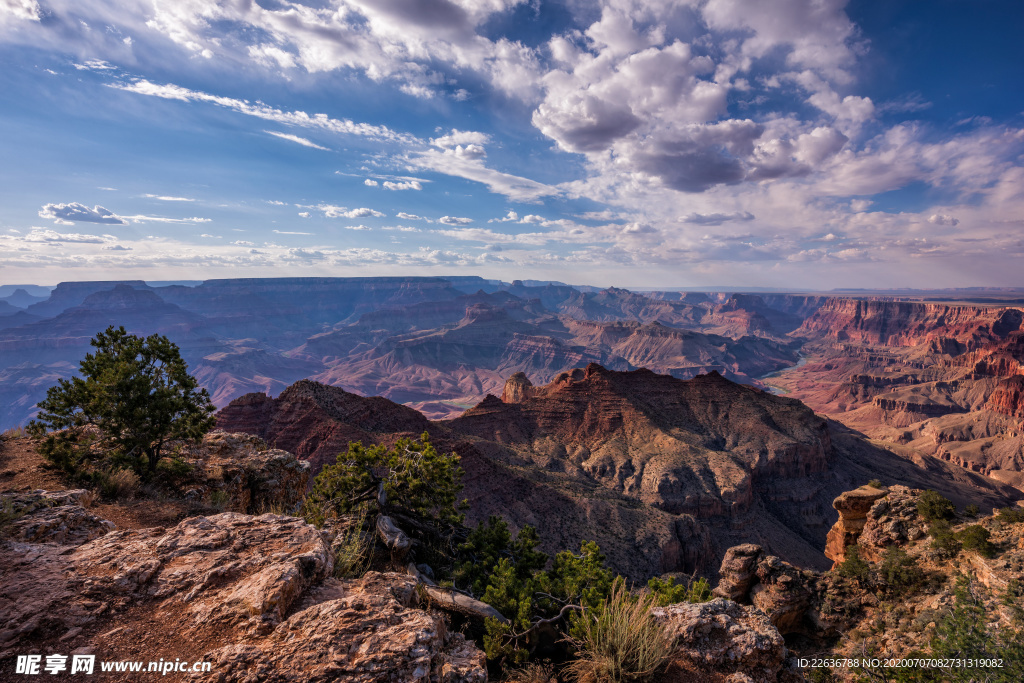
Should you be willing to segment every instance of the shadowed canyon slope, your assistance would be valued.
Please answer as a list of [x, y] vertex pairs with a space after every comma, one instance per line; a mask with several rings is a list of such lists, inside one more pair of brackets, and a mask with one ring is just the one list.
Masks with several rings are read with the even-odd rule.
[[457, 419], [429, 422], [415, 411], [380, 398], [367, 398], [309, 381], [300, 382], [273, 399], [259, 393], [238, 398], [218, 414], [218, 426], [231, 431], [247, 431], [313, 462], [315, 472], [355, 440], [379, 444], [427, 431], [440, 447], [458, 452], [462, 458], [471, 522], [499, 513], [517, 527], [530, 523], [540, 528], [546, 551], [578, 546], [583, 539], [597, 540], [618, 570], [638, 578], [669, 571], [714, 573], [724, 549], [741, 542], [756, 542], [803, 566], [826, 567], [825, 537], [836, 516], [830, 502], [843, 491], [879, 475], [942, 491], [953, 499], [993, 506], [1010, 502], [1015, 490], [935, 459], [925, 469], [817, 416], [797, 401], [736, 384], [714, 373], [686, 381], [648, 371], [617, 372], [593, 364], [558, 375], [548, 386], [534, 386], [522, 372], [508, 379], [501, 399], [490, 396]]

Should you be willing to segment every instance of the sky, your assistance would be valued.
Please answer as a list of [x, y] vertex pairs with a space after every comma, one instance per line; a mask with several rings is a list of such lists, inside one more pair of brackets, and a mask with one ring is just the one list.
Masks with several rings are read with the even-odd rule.
[[185, 280], [223, 277], [457, 275], [653, 288], [716, 286], [794, 288], [1024, 286], [1024, 40], [1024, 9], [1017, 0], [379, 0], [0, 0], [0, 284], [99, 279]]

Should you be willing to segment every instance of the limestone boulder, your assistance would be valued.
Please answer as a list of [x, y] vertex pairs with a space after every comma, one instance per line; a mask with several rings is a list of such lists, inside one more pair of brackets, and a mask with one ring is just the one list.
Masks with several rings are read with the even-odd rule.
[[[449, 632], [443, 616], [419, 609], [415, 578], [404, 574], [371, 572], [360, 579], [335, 583], [320, 597], [335, 596], [296, 612], [264, 638], [231, 644], [206, 654], [221, 683], [308, 681], [313, 682], [342, 681], [356, 683], [486, 683], [487, 677], [484, 654], [460, 634]], [[191, 680], [206, 680], [200, 676]]]
[[207, 434], [194, 453], [193, 460], [197, 468], [198, 484], [190, 493], [194, 496], [202, 496], [216, 501], [226, 509], [254, 514], [266, 512], [285, 512], [294, 509], [304, 496], [310, 477], [310, 465], [287, 451], [269, 447], [261, 438], [249, 434], [215, 431]]
[[61, 491], [50, 491], [38, 490], [33, 492], [4, 494], [0, 495], [0, 509], [6, 510], [11, 520], [0, 531], [0, 536], [19, 542], [77, 546], [99, 537], [115, 529], [115, 524], [88, 511], [82, 504], [91, 494], [82, 489]]
[[654, 609], [652, 614], [664, 627], [669, 637], [674, 639], [675, 645], [671, 658], [673, 665], [691, 672], [714, 672], [720, 676], [735, 675], [737, 681], [752, 681], [756, 683], [773, 683], [790, 680], [791, 665], [783, 637], [760, 610], [751, 606], [743, 606], [728, 600], [718, 598], [708, 602], [695, 604], [681, 603]]

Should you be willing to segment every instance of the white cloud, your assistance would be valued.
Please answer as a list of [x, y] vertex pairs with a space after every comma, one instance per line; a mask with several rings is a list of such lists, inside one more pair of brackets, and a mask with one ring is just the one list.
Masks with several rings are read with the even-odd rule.
[[30, 232], [20, 239], [26, 242], [47, 243], [68, 243], [91, 244], [105, 244], [117, 239], [111, 235], [104, 235], [100, 236], [87, 234], [71, 233], [60, 233], [53, 230], [41, 228], [33, 228]]
[[170, 196], [151, 194], [144, 194], [143, 197], [155, 199], [160, 201], [177, 202], [194, 202], [195, 199], [183, 197]]
[[325, 151], [332, 151], [328, 148], [317, 144], [305, 138], [292, 134], [285, 133], [267, 130], [263, 131], [270, 135], [299, 144], [303, 146]]
[[372, 229], [367, 226], [360, 224], [361, 225], [349, 226], [345, 226], [345, 229], [357, 231], [368, 231]]
[[930, 224], [955, 227], [960, 223], [959, 219], [953, 216], [942, 214], [934, 214], [929, 216], [927, 220]]
[[311, 114], [301, 111], [286, 111], [274, 108], [259, 102], [255, 103], [191, 90], [172, 84], [156, 84], [144, 79], [137, 79], [128, 83], [118, 82], [109, 85], [114, 88], [143, 95], [186, 102], [204, 102], [227, 108], [241, 114], [288, 125], [322, 130], [336, 134], [360, 136], [376, 140], [411, 143], [417, 142], [413, 137], [396, 133], [387, 127], [355, 122], [348, 119], [335, 119], [322, 114]]
[[283, 231], [275, 229], [271, 231], [276, 234], [289, 235], [303, 235], [307, 236], [315, 234], [313, 233], [307, 232], [287, 231]]
[[421, 220], [424, 218], [417, 215], [404, 212], [400, 212], [395, 215], [404, 220]]
[[60, 224], [68, 225], [77, 222], [84, 222], [119, 225], [127, 224], [126, 220], [101, 206], [97, 205], [91, 208], [80, 203], [72, 202], [73, 203], [46, 204], [39, 210], [38, 215], [43, 218], [51, 219]]
[[314, 207], [323, 212], [326, 217], [333, 218], [350, 218], [377, 217], [384, 217], [385, 214], [376, 210], [364, 207], [352, 209], [345, 207], [323, 204]]
[[439, 222], [446, 225], [466, 225], [472, 223], [474, 219], [462, 217], [445, 216], [440, 217]]
[[379, 184], [379, 182], [375, 180], [371, 179], [365, 179], [364, 181], [364, 185], [372, 187], [377, 187]]
[[303, 218], [309, 218], [311, 215], [311, 213], [307, 211], [302, 211], [304, 212], [299, 212], [298, 215]]
[[422, 184], [419, 182], [414, 180], [412, 181], [406, 181], [398, 182], [386, 181], [383, 183], [383, 187], [388, 190], [400, 191], [401, 190], [422, 190]]
[[2, 21], [5, 14], [16, 19], [34, 21], [39, 21], [41, 17], [39, 3], [35, 0], [2, 0], [0, 3], [0, 21]]

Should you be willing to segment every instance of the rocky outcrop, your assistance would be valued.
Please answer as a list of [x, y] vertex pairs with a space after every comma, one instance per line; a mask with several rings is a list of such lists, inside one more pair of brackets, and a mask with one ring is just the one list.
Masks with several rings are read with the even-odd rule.
[[833, 501], [833, 507], [839, 512], [839, 519], [829, 531], [826, 542], [825, 555], [834, 562], [834, 566], [838, 566], [845, 558], [846, 546], [855, 545], [867, 521], [868, 512], [877, 500], [886, 496], [887, 491], [869, 486], [863, 486], [855, 490], [843, 493]]
[[755, 608], [718, 598], [706, 603], [681, 603], [654, 609], [652, 615], [665, 627], [667, 634], [676, 644], [671, 656], [672, 666], [690, 674], [689, 680], [703, 680], [712, 671], [722, 677], [739, 674], [748, 678], [735, 677], [728, 680], [774, 683], [778, 681], [798, 681], [802, 678], [792, 664], [782, 636], [765, 615]]
[[813, 600], [807, 579], [800, 570], [774, 556], [765, 554], [761, 546], [754, 544], [744, 544], [727, 550], [719, 571], [721, 579], [713, 592], [715, 596], [745, 604], [752, 604], [764, 613], [774, 627], [784, 634], [805, 631], [804, 617]]
[[503, 403], [522, 403], [527, 397], [534, 386], [524, 372], [515, 372], [506, 382], [502, 394], [500, 398]]
[[720, 577], [718, 586], [714, 589], [713, 594], [719, 597], [734, 601], [743, 601], [748, 595], [751, 587], [757, 579], [757, 564], [764, 556], [762, 547], [755, 544], [743, 544], [729, 548], [726, 552], [719, 571]]
[[751, 603], [767, 615], [771, 623], [783, 634], [796, 633], [804, 630], [803, 622], [805, 614], [811, 603], [812, 595], [800, 570], [774, 556], [767, 556], [758, 563], [756, 570], [757, 581], [751, 587], [749, 593]]
[[[255, 680], [267, 683], [283, 683], [298, 680], [320, 682], [343, 680], [358, 683], [481, 683], [487, 682], [486, 664], [483, 653], [460, 634], [449, 632], [444, 617], [417, 608], [419, 601], [414, 578], [401, 574], [369, 572], [361, 579], [343, 582], [330, 582], [309, 597], [314, 604], [294, 614], [264, 638], [232, 644], [207, 653], [206, 658], [222, 683], [244, 683]], [[192, 680], [206, 680], [199, 675]]]
[[206, 435], [196, 453], [196, 461], [205, 491], [195, 489], [185, 494], [195, 496], [205, 494], [208, 498], [214, 492], [220, 492], [220, 498], [227, 509], [250, 513], [259, 513], [267, 511], [288, 511], [294, 509], [303, 498], [310, 479], [310, 464], [286, 451], [269, 447], [261, 438], [250, 434], [215, 431]]
[[94, 495], [84, 489], [63, 491], [47, 491], [39, 490], [28, 493], [0, 494], [0, 512], [9, 519], [6, 525], [0, 525], [0, 537], [24, 543], [41, 543], [71, 546], [80, 545], [103, 535], [115, 529], [115, 524], [88, 511], [81, 503]]
[[359, 580], [339, 581], [330, 578], [334, 559], [323, 534], [297, 517], [225, 513], [213, 516], [190, 518], [170, 529], [157, 528], [111, 532], [77, 547], [0, 540], [0, 650], [7, 655], [36, 651], [45, 643], [94, 653], [98, 643], [111, 659], [152, 659], [169, 654], [180, 656], [185, 642], [199, 658], [212, 662], [219, 681], [353, 681], [401, 683], [485, 683], [487, 677], [483, 653], [449, 628], [444, 615], [420, 609], [416, 580], [408, 575], [369, 573]]
[[886, 548], [895, 545], [902, 546], [921, 539], [927, 535], [927, 522], [917, 513], [917, 505], [920, 491], [902, 486], [895, 485], [888, 487], [886, 496], [873, 503], [868, 513], [861, 533], [856, 541], [860, 548], [862, 557], [870, 562], [877, 562]]

